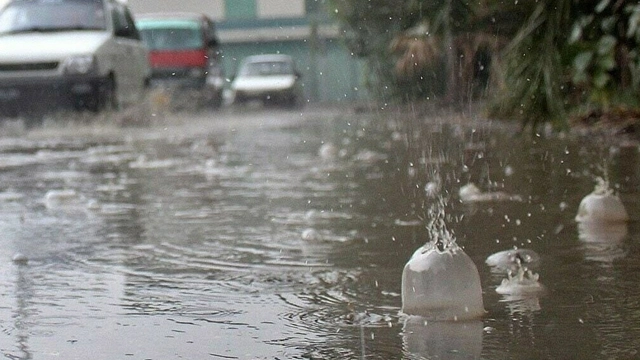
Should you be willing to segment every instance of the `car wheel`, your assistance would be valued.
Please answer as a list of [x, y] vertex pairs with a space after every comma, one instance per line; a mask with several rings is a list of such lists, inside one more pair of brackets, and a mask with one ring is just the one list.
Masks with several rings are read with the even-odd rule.
[[115, 80], [111, 77], [100, 86], [98, 93], [98, 102], [96, 112], [104, 110], [108, 111], [111, 110], [118, 110], [119, 106], [117, 95], [117, 90]]
[[95, 90], [92, 96], [78, 99], [76, 106], [79, 109], [86, 109], [92, 112], [97, 113], [101, 111], [110, 111], [118, 109], [118, 105], [115, 81], [112, 77], [110, 77], [100, 84]]

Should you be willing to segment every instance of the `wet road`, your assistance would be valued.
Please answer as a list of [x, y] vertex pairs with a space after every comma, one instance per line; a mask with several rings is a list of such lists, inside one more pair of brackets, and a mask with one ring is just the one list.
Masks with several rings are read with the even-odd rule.
[[[340, 108], [297, 111], [266, 109], [177, 116], [171, 115], [143, 128], [123, 128], [102, 123], [55, 122], [27, 132], [15, 124], [4, 123], [0, 137], [0, 351], [8, 359], [430, 359], [569, 359], [634, 358], [640, 348], [638, 214], [638, 150], [580, 138], [519, 138], [507, 129], [468, 124], [456, 118], [415, 121], [388, 113], [356, 113]], [[413, 252], [427, 240], [428, 208], [435, 201], [425, 193], [425, 185], [438, 178], [438, 196], [444, 199], [447, 224], [481, 272], [486, 317], [476, 322], [411, 324], [401, 315], [400, 282], [403, 267]], [[548, 293], [524, 299], [510, 299], [494, 292], [504, 275], [493, 273], [483, 262], [489, 254], [515, 246], [530, 248], [541, 254], [540, 279]], [[581, 198], [593, 189], [595, 178], [606, 173], [618, 189], [633, 221], [602, 235], [578, 228], [573, 219]], [[523, 200], [461, 204], [456, 191], [471, 180], [484, 189], [496, 189], [518, 195]], [[322, 157], [318, 150], [326, 143], [336, 145]], [[27, 263], [10, 261], [18, 252], [28, 258]]]

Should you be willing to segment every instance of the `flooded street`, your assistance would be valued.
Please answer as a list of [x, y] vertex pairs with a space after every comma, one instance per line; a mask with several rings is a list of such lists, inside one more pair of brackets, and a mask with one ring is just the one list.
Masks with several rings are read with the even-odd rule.
[[[614, 146], [595, 138], [521, 137], [508, 129], [486, 123], [470, 124], [456, 117], [407, 120], [407, 116], [390, 113], [357, 113], [341, 108], [296, 110], [261, 109], [173, 116], [147, 127], [55, 123], [27, 131], [11, 123], [0, 124], [0, 330], [0, 354], [9, 359], [631, 359], [640, 356], [640, 230], [639, 155], [637, 147]], [[401, 277], [404, 266], [415, 250], [429, 240], [428, 209], [440, 200], [447, 225], [480, 271], [486, 316], [478, 321], [411, 323], [401, 312]], [[484, 263], [488, 255], [515, 247], [532, 249], [542, 257], [535, 271], [546, 292], [515, 299], [495, 292], [506, 274], [493, 271]], [[596, 178], [606, 176], [619, 194], [632, 221], [603, 229], [578, 226], [574, 219], [581, 199], [595, 188]], [[506, 200], [462, 202], [457, 191], [471, 181], [483, 189], [514, 195]]]

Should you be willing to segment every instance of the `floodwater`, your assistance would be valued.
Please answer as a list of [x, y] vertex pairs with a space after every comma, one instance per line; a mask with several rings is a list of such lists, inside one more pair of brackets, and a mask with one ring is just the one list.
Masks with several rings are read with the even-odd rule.
[[[640, 299], [639, 156], [637, 146], [620, 147], [592, 137], [520, 137], [508, 128], [481, 122], [472, 125], [455, 117], [412, 117], [390, 113], [357, 113], [341, 109], [290, 111], [252, 109], [245, 113], [231, 112], [174, 116], [141, 128], [74, 122], [45, 123], [43, 128], [25, 131], [14, 123], [3, 123], [0, 138], [0, 354], [9, 359], [591, 359], [630, 359], [640, 357]], [[428, 210], [436, 200], [444, 204], [447, 225], [480, 271], [486, 317], [472, 322], [407, 322], [401, 311], [401, 273], [411, 254], [428, 240]], [[484, 262], [488, 255], [515, 247], [532, 249], [542, 256], [536, 272], [547, 291], [531, 297], [511, 298], [495, 293], [505, 274], [493, 272]], [[620, 195], [632, 220], [627, 224], [598, 232], [581, 228], [573, 221], [581, 198], [593, 190], [597, 177], [606, 175]], [[461, 203], [457, 190], [470, 181], [484, 190], [500, 190], [522, 199]], [[329, 158], [317, 154], [323, 143], [336, 144]], [[424, 186], [439, 180], [435, 200]]]

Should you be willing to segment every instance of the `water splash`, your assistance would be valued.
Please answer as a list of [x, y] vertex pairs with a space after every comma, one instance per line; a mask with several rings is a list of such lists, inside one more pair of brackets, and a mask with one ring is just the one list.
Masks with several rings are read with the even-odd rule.
[[330, 142], [329, 142], [322, 144], [322, 145], [318, 150], [318, 155], [322, 161], [328, 162], [332, 162], [337, 160], [339, 156], [339, 152], [340, 150], [337, 146]]
[[578, 224], [578, 237], [582, 244], [581, 248], [584, 254], [585, 260], [594, 261], [606, 266], [611, 266], [613, 262], [625, 257], [628, 252], [624, 245], [624, 240], [628, 235], [628, 227], [626, 223], [604, 223], [582, 222]]
[[485, 202], [508, 201], [523, 201], [522, 197], [519, 195], [508, 194], [508, 193], [501, 191], [492, 191], [484, 192], [479, 189], [475, 184], [471, 183], [463, 186], [459, 189], [459, 196], [460, 200], [464, 203]]
[[404, 349], [412, 359], [480, 359], [483, 347], [483, 322], [479, 320], [459, 322], [427, 322], [422, 319], [415, 317], [410, 317], [404, 321], [402, 335]]
[[60, 209], [62, 208], [67, 209], [84, 208], [85, 202], [82, 196], [72, 189], [53, 189], [55, 190], [50, 190], [45, 194], [44, 201], [45, 206], [49, 209]]
[[596, 184], [594, 188], [593, 194], [602, 195], [613, 195], [613, 189], [611, 189], [610, 184], [608, 179], [601, 177], [597, 177], [596, 180]]
[[402, 278], [402, 310], [405, 314], [421, 316], [427, 319], [450, 321], [476, 319], [482, 317], [484, 309], [480, 279], [476, 266], [466, 253], [457, 244], [453, 232], [448, 229], [445, 222], [444, 199], [440, 199], [429, 210], [430, 215], [427, 227], [431, 240], [415, 251], [413, 255], [404, 268]]
[[530, 295], [535, 295], [543, 292], [545, 288], [539, 281], [539, 274], [534, 273], [525, 266], [518, 262], [519, 265], [517, 271], [509, 271], [506, 279], [503, 279], [500, 285], [496, 288], [496, 292], [503, 295], [519, 296]]
[[629, 220], [625, 207], [619, 197], [615, 194], [608, 181], [604, 178], [598, 177], [593, 192], [584, 197], [581, 201], [575, 219], [578, 222], [606, 223], [625, 222]]
[[540, 261], [540, 256], [535, 251], [528, 249], [523, 249], [513, 248], [515, 249], [506, 250], [495, 253], [487, 257], [485, 263], [497, 271], [503, 272], [504, 271], [516, 271], [520, 265], [525, 266], [530, 269], [538, 266]]

